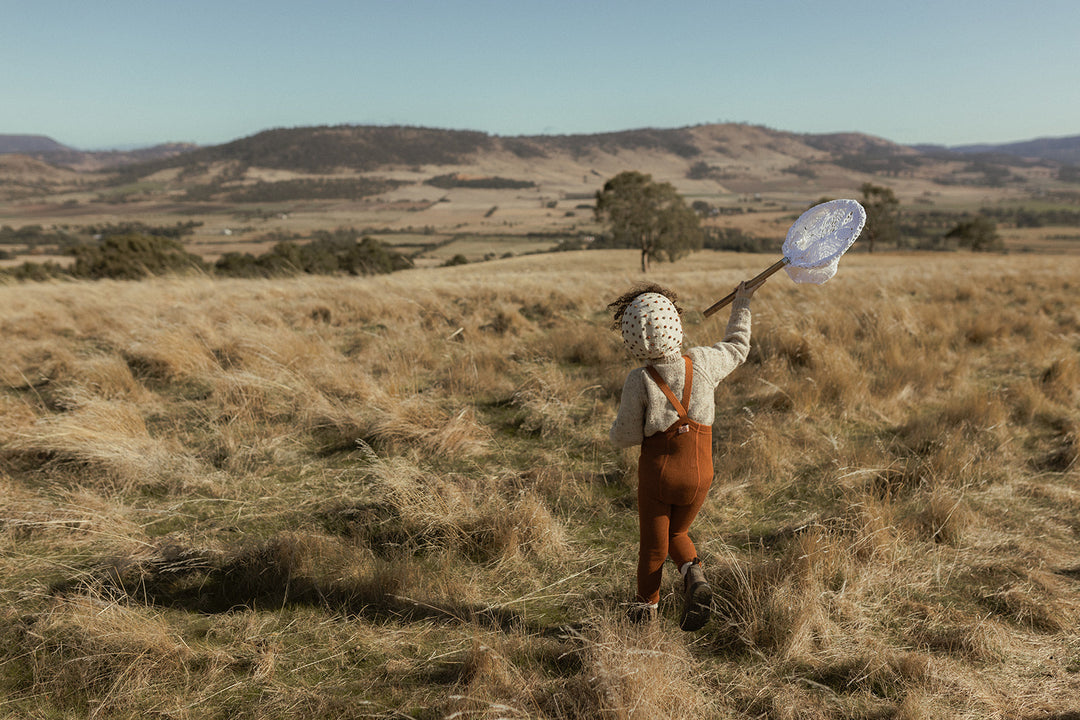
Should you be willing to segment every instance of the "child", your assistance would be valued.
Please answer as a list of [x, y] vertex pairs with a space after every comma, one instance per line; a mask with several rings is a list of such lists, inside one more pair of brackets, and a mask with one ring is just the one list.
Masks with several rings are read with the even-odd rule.
[[630, 610], [633, 621], [647, 621], [656, 617], [663, 564], [669, 555], [684, 577], [684, 603], [679, 626], [686, 631], [699, 630], [709, 619], [712, 595], [693, 544], [686, 532], [704, 502], [713, 478], [711, 432], [715, 414], [714, 391], [719, 382], [746, 359], [749, 349], [751, 315], [749, 306], [754, 290], [739, 284], [724, 340], [709, 347], [692, 347], [682, 356], [683, 334], [676, 294], [655, 284], [645, 285], [625, 294], [607, 306], [613, 313], [612, 329], [620, 330], [629, 353], [647, 365], [631, 371], [623, 386], [619, 410], [610, 432], [611, 443], [620, 448], [642, 445], [638, 471], [638, 504], [640, 535], [636, 605]]

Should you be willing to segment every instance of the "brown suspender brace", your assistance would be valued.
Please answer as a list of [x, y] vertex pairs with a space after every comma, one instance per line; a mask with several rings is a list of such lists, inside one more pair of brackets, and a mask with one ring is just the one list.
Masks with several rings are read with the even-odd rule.
[[685, 424], [689, 421], [688, 408], [691, 394], [693, 375], [693, 364], [688, 356], [684, 356], [685, 368], [685, 378], [682, 402], [677, 399], [670, 387], [663, 379], [657, 370], [651, 365], [646, 366], [646, 371], [662, 391], [678, 414], [680, 420], [684, 425], [679, 428], [678, 432], [683, 433], [689, 429]]

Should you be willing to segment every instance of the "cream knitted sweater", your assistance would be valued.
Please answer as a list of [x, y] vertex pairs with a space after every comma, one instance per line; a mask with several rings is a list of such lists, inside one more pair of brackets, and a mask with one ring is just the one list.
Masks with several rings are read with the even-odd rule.
[[[724, 340], [708, 347], [692, 347], [685, 353], [693, 361], [693, 378], [688, 415], [693, 421], [711, 426], [715, 418], [715, 389], [720, 381], [746, 360], [750, 345], [751, 317], [749, 297], [734, 301]], [[649, 378], [644, 366], [631, 371], [624, 384], [617, 416], [610, 430], [610, 440], [616, 447], [623, 448], [641, 444], [643, 438], [667, 429], [678, 419], [678, 415], [658, 386]], [[653, 364], [677, 398], [681, 398], [685, 380], [685, 368], [682, 356]]]

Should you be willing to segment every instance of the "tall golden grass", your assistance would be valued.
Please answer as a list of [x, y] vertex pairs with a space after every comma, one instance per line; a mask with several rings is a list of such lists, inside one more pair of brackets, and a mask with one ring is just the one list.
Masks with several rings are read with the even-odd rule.
[[[755, 295], [751, 357], [717, 390], [716, 483], [693, 531], [715, 591], [714, 619], [700, 634], [679, 633], [677, 589], [669, 572], [658, 623], [642, 629], [624, 621], [636, 557], [635, 454], [611, 449], [606, 436], [630, 362], [605, 322], [604, 305], [640, 277], [631, 252], [591, 251], [367, 278], [216, 281], [201, 278], [0, 286], [0, 639], [0, 712], [13, 717], [811, 718], [1068, 717], [1080, 711], [1080, 554], [1076, 545], [1080, 443], [1080, 260], [1070, 257], [851, 255], [828, 285], [804, 287], [776, 278]], [[650, 277], [680, 291], [691, 343], [720, 340], [724, 319], [705, 320], [698, 311], [760, 268], [760, 257], [702, 253]]]

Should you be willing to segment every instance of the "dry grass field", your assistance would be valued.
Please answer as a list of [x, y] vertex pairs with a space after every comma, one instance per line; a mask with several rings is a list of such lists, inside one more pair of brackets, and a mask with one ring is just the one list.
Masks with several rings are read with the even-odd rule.
[[[718, 480], [693, 530], [716, 593], [714, 618], [700, 633], [680, 633], [675, 583], [668, 567], [657, 624], [631, 627], [624, 618], [636, 561], [635, 455], [612, 450], [606, 435], [630, 361], [607, 326], [605, 303], [640, 278], [634, 251], [592, 251], [509, 259], [376, 277], [245, 281], [190, 278], [0, 285], [0, 716], [45, 718], [899, 718], [1074, 718], [1080, 716], [1080, 408], [1080, 256], [850, 255], [828, 285], [798, 286], [778, 276], [755, 295], [751, 357], [718, 388], [714, 452]], [[699, 311], [773, 259], [704, 252], [650, 274], [682, 295], [688, 340], [700, 345], [720, 339], [727, 313], [705, 320]]]

